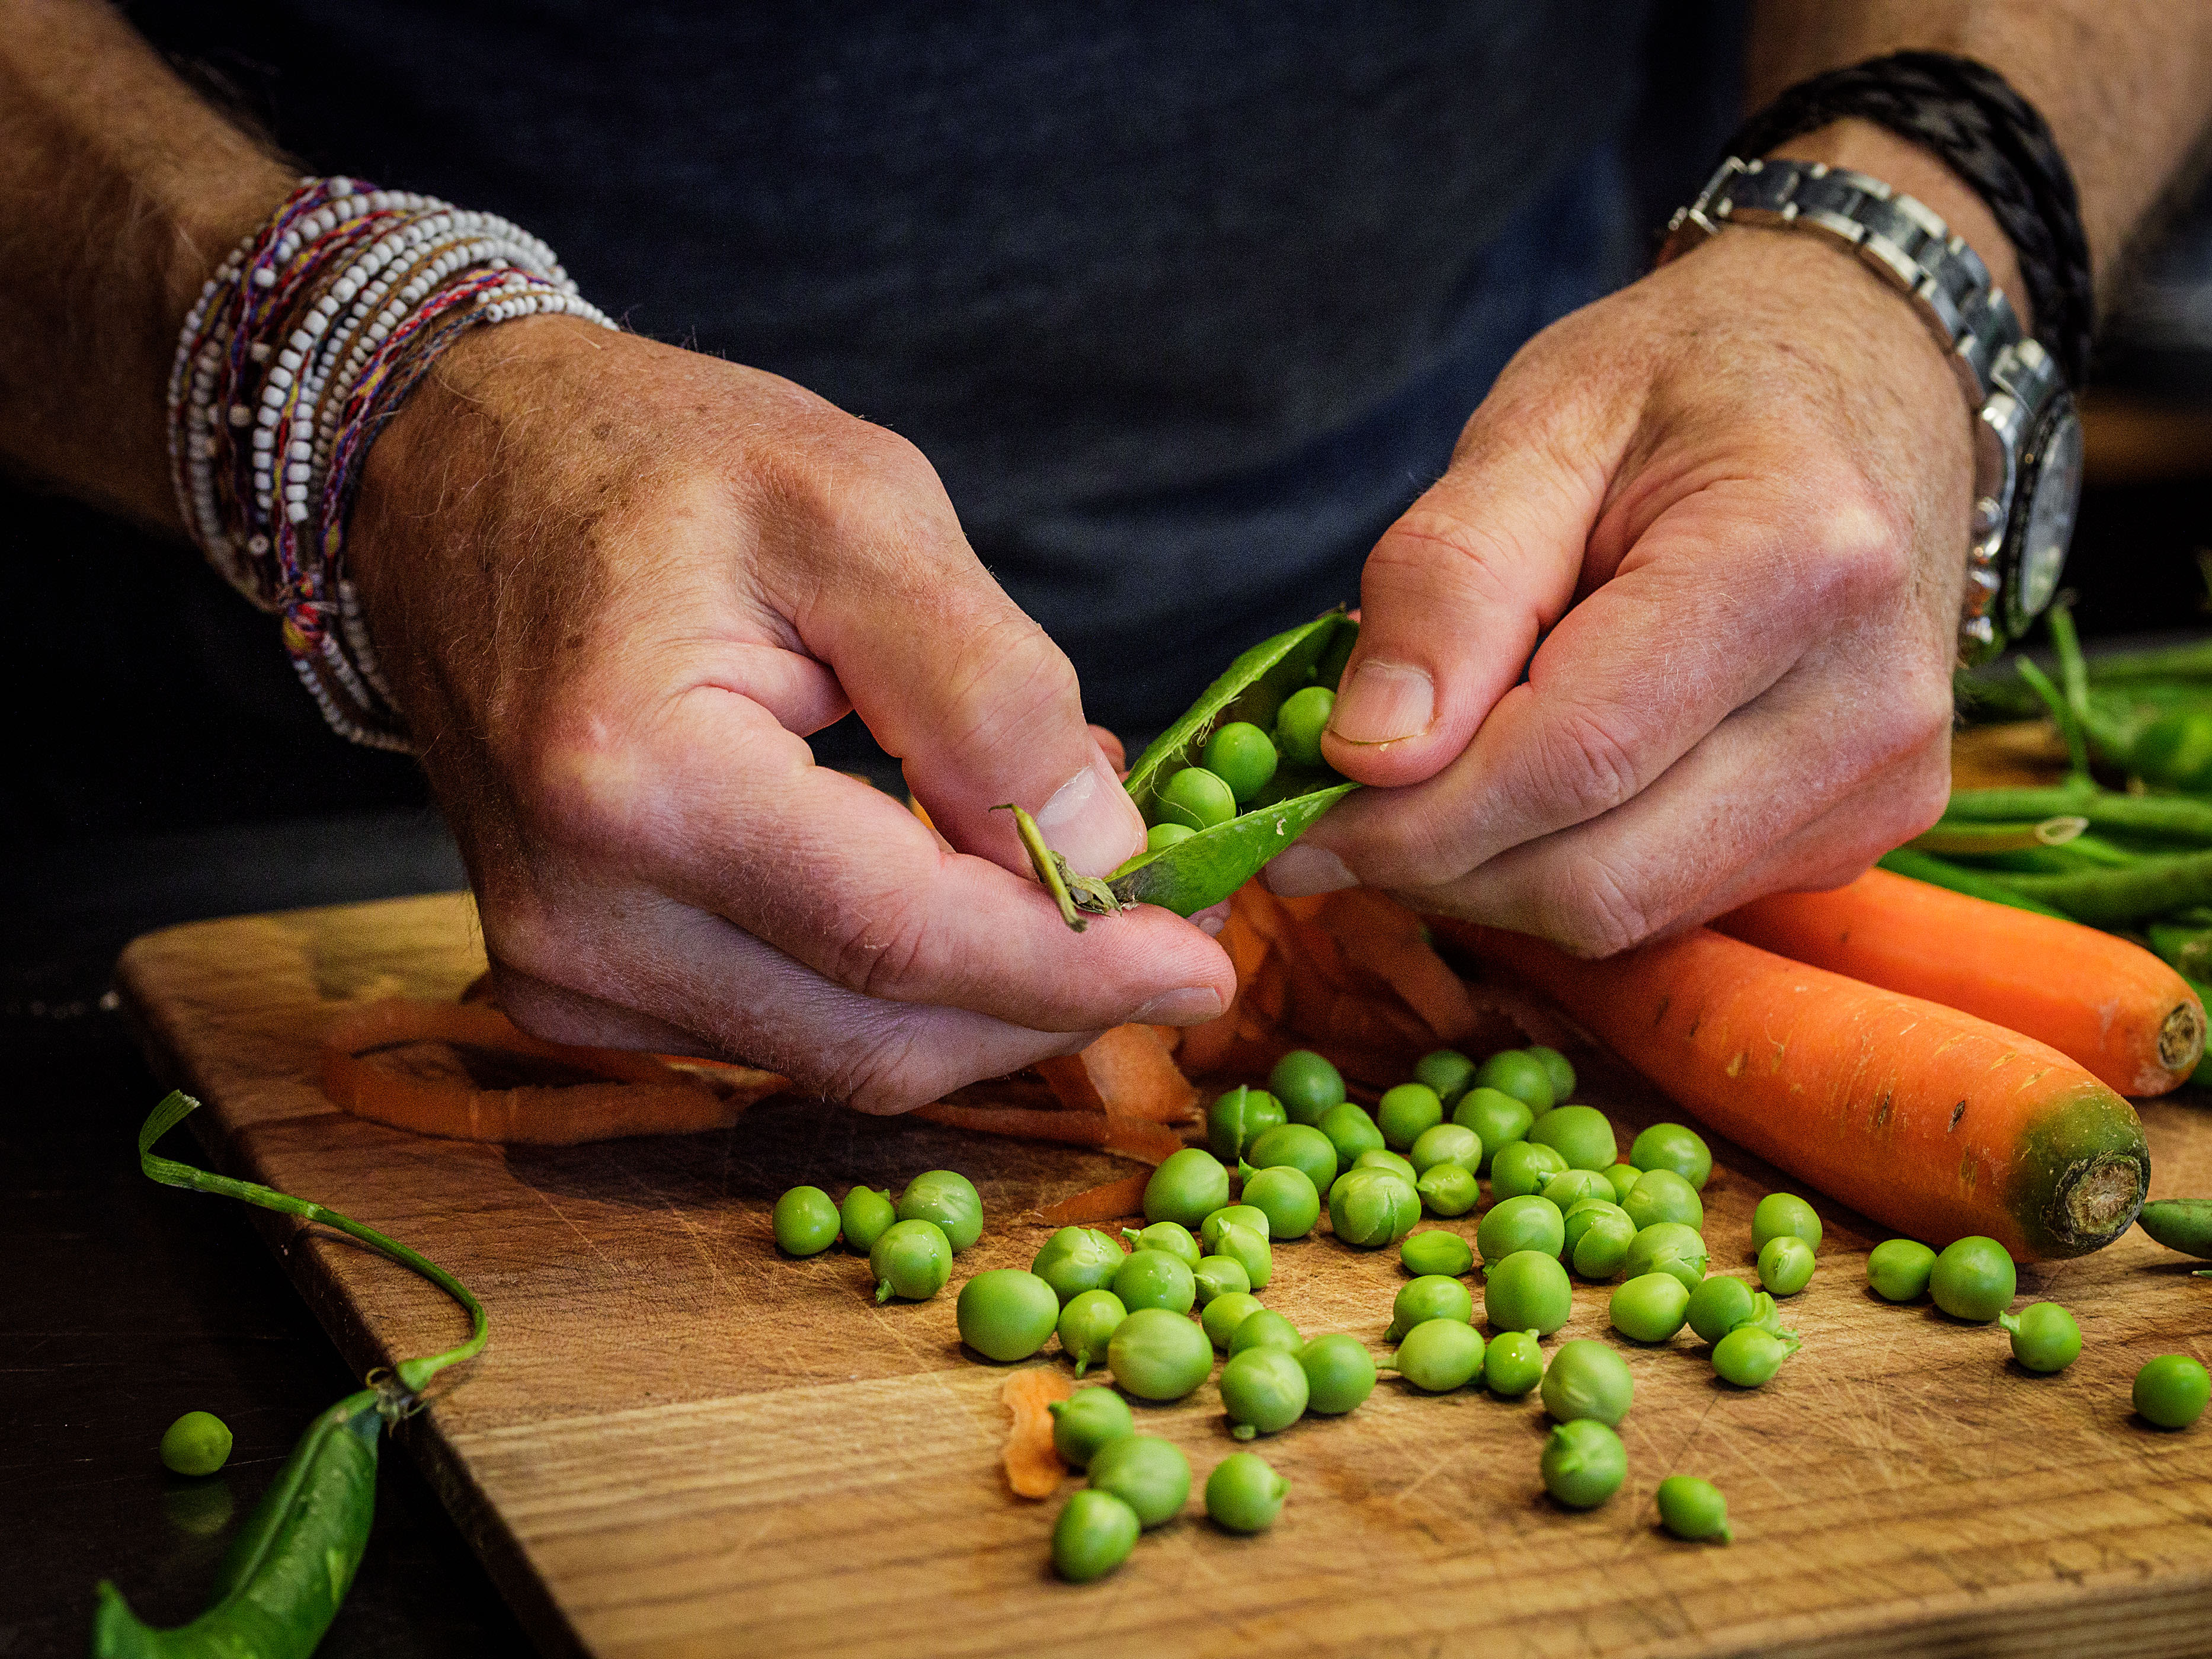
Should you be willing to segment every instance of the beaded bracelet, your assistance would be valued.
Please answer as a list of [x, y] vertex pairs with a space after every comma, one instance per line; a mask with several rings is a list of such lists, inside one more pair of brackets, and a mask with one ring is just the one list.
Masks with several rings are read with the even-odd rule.
[[380, 748], [409, 749], [408, 733], [380, 669], [343, 556], [345, 528], [368, 448], [441, 352], [469, 329], [533, 314], [566, 314], [617, 326], [580, 296], [549, 246], [505, 219], [412, 192], [378, 191], [344, 178], [308, 179], [217, 268], [185, 320], [167, 389], [168, 437], [173, 481], [187, 530], [210, 561], [248, 600], [282, 617], [282, 634], [295, 669], [334, 729], [352, 741]]

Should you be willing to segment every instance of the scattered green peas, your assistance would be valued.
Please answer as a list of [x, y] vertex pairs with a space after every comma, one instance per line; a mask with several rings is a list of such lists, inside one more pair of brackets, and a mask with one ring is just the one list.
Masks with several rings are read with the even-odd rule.
[[2190, 1426], [2203, 1415], [2212, 1395], [2212, 1378], [2203, 1364], [2189, 1355], [2169, 1354], [2153, 1358], [2138, 1371], [2132, 1387], [2132, 1401], [2137, 1413], [2157, 1427], [2179, 1430]]
[[1937, 1258], [1936, 1252], [1915, 1239], [1893, 1238], [1877, 1245], [1869, 1254], [1867, 1269], [1869, 1285], [1880, 1295], [1892, 1303], [1911, 1302], [1927, 1291]]
[[1563, 1259], [1583, 1279], [1603, 1279], [1613, 1277], [1626, 1261], [1638, 1230], [1621, 1206], [1601, 1199], [1591, 1198], [1580, 1200], [1569, 1209], [1563, 1221]]
[[1152, 1223], [1141, 1230], [1124, 1229], [1121, 1236], [1132, 1252], [1152, 1249], [1174, 1256], [1194, 1270], [1205, 1253], [1188, 1228], [1177, 1221]]
[[1348, 1334], [1335, 1333], [1316, 1337], [1297, 1351], [1297, 1358], [1307, 1374], [1310, 1389], [1308, 1410], [1319, 1414], [1340, 1415], [1352, 1411], [1369, 1397], [1376, 1385], [1377, 1369], [1373, 1358], [1361, 1341]]
[[1394, 1150], [1407, 1152], [1425, 1132], [1443, 1121], [1443, 1105], [1435, 1091], [1420, 1083], [1408, 1083], [1397, 1085], [1383, 1094], [1376, 1108], [1376, 1121], [1386, 1144]]
[[1158, 1307], [1133, 1310], [1115, 1330], [1109, 1343], [1108, 1364], [1117, 1383], [1129, 1393], [1149, 1401], [1180, 1400], [1200, 1385], [1210, 1373], [1213, 1351], [1200, 1327], [1179, 1313]]
[[1473, 1316], [1472, 1292], [1457, 1277], [1433, 1273], [1415, 1278], [1401, 1287], [1394, 1302], [1393, 1319], [1384, 1340], [1395, 1342], [1415, 1326], [1431, 1319], [1445, 1318], [1471, 1323]]
[[1453, 1121], [1475, 1132], [1485, 1147], [1484, 1167], [1488, 1170], [1500, 1149], [1523, 1140], [1534, 1119], [1528, 1104], [1510, 1095], [1495, 1089], [1475, 1086], [1462, 1096], [1454, 1107]]
[[1421, 1217], [1421, 1204], [1416, 1187], [1390, 1170], [1370, 1167], [1352, 1169], [1331, 1185], [1329, 1204], [1333, 1229], [1340, 1241], [1358, 1248], [1376, 1248], [1399, 1242]]
[[1413, 1067], [1414, 1080], [1431, 1088], [1449, 1107], [1472, 1085], [1476, 1066], [1468, 1055], [1452, 1048], [1439, 1048], [1423, 1056]]
[[1164, 1158], [1147, 1181], [1143, 1197], [1143, 1210], [1147, 1222], [1175, 1221], [1188, 1228], [1200, 1226], [1206, 1214], [1228, 1204], [1230, 1194], [1229, 1172], [1220, 1160], [1202, 1148], [1187, 1147]]
[[1522, 1051], [1543, 1066], [1552, 1088], [1554, 1102], [1565, 1102], [1575, 1090], [1577, 1077], [1573, 1066], [1560, 1051], [1547, 1046], [1532, 1045]]
[[1063, 1353], [1074, 1359], [1076, 1377], [1081, 1378], [1092, 1365], [1105, 1362], [1111, 1337], [1127, 1315], [1126, 1306], [1108, 1289], [1081, 1291], [1060, 1310], [1056, 1330]]
[[1501, 1398], [1520, 1399], [1539, 1385], [1545, 1368], [1537, 1332], [1506, 1331], [1493, 1337], [1488, 1345], [1484, 1366], [1484, 1381], [1492, 1392]]
[[1785, 1359], [1802, 1345], [1794, 1334], [1775, 1332], [1756, 1323], [1747, 1323], [1726, 1333], [1713, 1347], [1710, 1355], [1714, 1370], [1724, 1380], [1741, 1388], [1758, 1388], [1771, 1379]]
[[185, 1413], [173, 1422], [161, 1437], [158, 1450], [163, 1465], [176, 1474], [197, 1477], [215, 1474], [225, 1464], [233, 1447], [234, 1437], [227, 1425], [212, 1413], [197, 1410]]
[[1499, 1148], [1490, 1162], [1493, 1200], [1537, 1194], [1567, 1167], [1565, 1158], [1554, 1148], [1524, 1140], [1516, 1140]]
[[1196, 831], [1216, 828], [1237, 817], [1237, 801], [1229, 783], [1204, 767], [1185, 767], [1156, 787], [1153, 810], [1158, 821], [1176, 823]]
[[1054, 1571], [1067, 1582], [1080, 1583], [1096, 1581], [1120, 1566], [1132, 1552], [1141, 1529], [1138, 1516], [1128, 1504], [1111, 1493], [1084, 1488], [1073, 1493], [1055, 1522], [1051, 1542], [1051, 1559]]
[[1686, 1180], [1695, 1188], [1702, 1190], [1711, 1176], [1712, 1160], [1709, 1146], [1695, 1131], [1679, 1123], [1658, 1123], [1647, 1127], [1634, 1139], [1627, 1162], [1639, 1171], [1666, 1170]]
[[1228, 1349], [1236, 1330], [1244, 1320], [1261, 1310], [1262, 1304], [1249, 1294], [1231, 1291], [1220, 1296], [1207, 1304], [1201, 1317], [1201, 1328], [1212, 1346], [1224, 1352]]
[[1571, 1509], [1589, 1510], [1602, 1504], [1615, 1494], [1625, 1480], [1627, 1467], [1625, 1448], [1613, 1428], [1594, 1419], [1580, 1418], [1558, 1424], [1549, 1433], [1539, 1465], [1545, 1486], [1554, 1499]]
[[1372, 1167], [1386, 1169], [1395, 1172], [1410, 1183], [1418, 1183], [1419, 1173], [1404, 1155], [1387, 1149], [1364, 1152], [1355, 1160], [1352, 1167]]
[[824, 1251], [837, 1240], [841, 1225], [841, 1212], [823, 1189], [806, 1184], [791, 1188], [780, 1196], [772, 1212], [772, 1227], [778, 1247], [793, 1256], [809, 1257]]
[[1571, 1314], [1571, 1288], [1565, 1271], [1553, 1254], [1526, 1249], [1509, 1255], [1487, 1270], [1484, 1290], [1486, 1318], [1493, 1330], [1533, 1331], [1547, 1336], [1563, 1327]]
[[1164, 821], [1149, 825], [1146, 834], [1146, 853], [1158, 853], [1182, 840], [1189, 838], [1197, 832], [1186, 824], [1170, 821]]
[[1682, 1224], [1662, 1222], [1638, 1230], [1621, 1269], [1631, 1279], [1654, 1271], [1671, 1272], [1692, 1291], [1705, 1275], [1708, 1256], [1704, 1239], [1696, 1230]]
[[1110, 1440], [1093, 1452], [1088, 1468], [1090, 1490], [1113, 1494], [1128, 1505], [1143, 1528], [1149, 1529], [1176, 1517], [1188, 1498], [1191, 1478], [1188, 1458], [1174, 1443], [1155, 1437], [1133, 1434]]
[[1686, 1311], [1687, 1323], [1700, 1340], [1714, 1345], [1732, 1330], [1754, 1320], [1754, 1294], [1742, 1280], [1726, 1275], [1717, 1275], [1701, 1280], [1692, 1291]]
[[1635, 1341], [1654, 1344], [1669, 1341], [1686, 1322], [1692, 1291], [1671, 1273], [1656, 1272], [1624, 1281], [1614, 1291], [1608, 1308], [1612, 1327]]
[[1006, 1363], [1024, 1359], [1037, 1352], [1054, 1334], [1061, 1308], [1053, 1288], [1039, 1276], [1019, 1268], [993, 1268], [976, 1273], [963, 1285], [956, 1304], [956, 1322], [963, 1342], [988, 1358]]
[[1281, 1056], [1269, 1074], [1268, 1090], [1282, 1105], [1290, 1121], [1309, 1125], [1316, 1124], [1323, 1113], [1347, 1098], [1343, 1079], [1336, 1067], [1323, 1056], [1310, 1049], [1294, 1049]]
[[901, 1219], [880, 1235], [869, 1256], [871, 1271], [878, 1281], [875, 1298], [879, 1304], [895, 1295], [907, 1300], [929, 1299], [943, 1288], [949, 1279], [953, 1250], [946, 1234], [935, 1222], [921, 1219]]
[[1339, 1170], [1352, 1168], [1361, 1154], [1385, 1148], [1384, 1133], [1363, 1107], [1347, 1101], [1328, 1109], [1316, 1126], [1328, 1139], [1335, 1151]]
[[928, 1221], [939, 1225], [955, 1254], [971, 1247], [980, 1237], [984, 1216], [979, 1193], [967, 1176], [951, 1170], [931, 1170], [911, 1180], [897, 1202], [897, 1219]]
[[1471, 1271], [1474, 1256], [1468, 1242], [1461, 1235], [1439, 1229], [1410, 1234], [1401, 1245], [1401, 1262], [1407, 1272], [1418, 1275], [1460, 1275]]
[[1674, 1222], [1696, 1229], [1703, 1227], [1704, 1208], [1698, 1190], [1690, 1182], [1669, 1169], [1657, 1168], [1644, 1172], [1621, 1205], [1639, 1228], [1662, 1222]]
[[1069, 1226], [1055, 1231], [1033, 1259], [1029, 1270], [1050, 1284], [1064, 1305], [1082, 1291], [1108, 1288], [1126, 1255], [1120, 1244], [1103, 1232], [1089, 1228]]
[[1280, 759], [1273, 743], [1259, 727], [1245, 721], [1231, 721], [1217, 728], [1207, 739], [1201, 755], [1203, 767], [1222, 779], [1240, 806], [1252, 801], [1273, 778]]
[[1483, 1147], [1476, 1132], [1460, 1125], [1441, 1121], [1423, 1132], [1414, 1141], [1407, 1155], [1417, 1176], [1443, 1164], [1455, 1164], [1473, 1171], [1480, 1169]]
[[1481, 1218], [1476, 1233], [1475, 1248], [1485, 1262], [1491, 1264], [1518, 1251], [1538, 1251], [1557, 1257], [1565, 1248], [1564, 1218], [1559, 1206], [1540, 1195], [1523, 1194], [1497, 1202]]
[[849, 1190], [840, 1208], [840, 1230], [848, 1250], [865, 1255], [884, 1231], [897, 1219], [896, 1206], [888, 1192], [857, 1185]]
[[1333, 712], [1335, 693], [1327, 686], [1313, 685], [1297, 690], [1285, 699], [1277, 715], [1273, 739], [1282, 754], [1298, 765], [1312, 766], [1322, 763], [1321, 741]]
[[[1293, 1122], [1267, 1131], [1245, 1152], [1246, 1162], [1255, 1169], [1281, 1166], [1297, 1169], [1304, 1173], [1318, 1194], [1328, 1190], [1339, 1168], [1334, 1146], [1317, 1127]], [[1250, 1198], [1248, 1181], [1247, 1201], [1255, 1201]]]
[[2008, 1309], [2017, 1291], [2016, 1267], [1999, 1242], [1983, 1236], [1970, 1236], [1954, 1242], [1940, 1254], [1930, 1273], [1929, 1288], [1936, 1307], [1955, 1317], [1979, 1323], [1991, 1322]]
[[1472, 1382], [1482, 1371], [1486, 1345], [1481, 1336], [1468, 1323], [1455, 1319], [1439, 1317], [1416, 1325], [1406, 1333], [1389, 1365], [1415, 1387], [1431, 1394], [1452, 1391]]
[[1757, 1271], [1762, 1285], [1776, 1298], [1799, 1294], [1809, 1283], [1815, 1271], [1816, 1262], [1813, 1247], [1796, 1235], [1780, 1235], [1768, 1240], [1757, 1256]]
[[1753, 1250], [1757, 1253], [1772, 1237], [1786, 1235], [1798, 1237], [1816, 1249], [1822, 1240], [1823, 1228], [1817, 1213], [1806, 1200], [1793, 1194], [1776, 1193], [1761, 1199], [1754, 1212], [1753, 1231]]
[[1474, 1086], [1497, 1090], [1522, 1101], [1538, 1117], [1553, 1109], [1558, 1097], [1552, 1087], [1550, 1069], [1540, 1060], [1522, 1050], [1505, 1050], [1488, 1057], [1477, 1073]]
[[1613, 1188], [1613, 1202], [1622, 1205], [1643, 1172], [1630, 1164], [1619, 1162], [1602, 1171]]
[[1242, 1451], [1229, 1454], [1211, 1473], [1203, 1494], [1208, 1516], [1223, 1529], [1242, 1534], [1255, 1534], [1273, 1526], [1284, 1504], [1289, 1486], [1285, 1479], [1254, 1452]]
[[1272, 1279], [1272, 1251], [1267, 1237], [1257, 1229], [1234, 1222], [1220, 1229], [1217, 1247], [1219, 1255], [1234, 1260], [1243, 1267], [1251, 1290], [1263, 1290]]
[[2009, 1335], [2013, 1356], [2027, 1370], [2046, 1375], [2063, 1370], [2079, 1356], [2084, 1345], [2077, 1323], [2065, 1309], [2055, 1303], [2039, 1302], [2029, 1304], [2016, 1316], [2008, 1312], [2000, 1316], [1998, 1324]]
[[1142, 1310], [1158, 1310], [1177, 1315], [1188, 1314], [1195, 1304], [1196, 1290], [1193, 1269], [1178, 1257], [1160, 1250], [1139, 1249], [1126, 1256], [1113, 1279], [1111, 1289], [1132, 1313]]
[[1249, 1292], [1253, 1288], [1249, 1273], [1240, 1261], [1223, 1255], [1203, 1257], [1193, 1271], [1198, 1306], [1203, 1308], [1224, 1294]]
[[1284, 1314], [1263, 1308], [1240, 1322], [1230, 1341], [1227, 1351], [1231, 1356], [1259, 1348], [1270, 1348], [1293, 1353], [1304, 1346], [1304, 1339], [1294, 1324]]
[[1545, 1372], [1540, 1395], [1547, 1412], [1559, 1422], [1588, 1419], [1614, 1426], [1626, 1415], [1633, 1400], [1633, 1382], [1626, 1364], [1614, 1350], [1598, 1341], [1580, 1338], [1561, 1344]]
[[1462, 1216], [1474, 1207], [1479, 1200], [1479, 1183], [1474, 1171], [1461, 1164], [1447, 1163], [1434, 1166], [1419, 1176], [1415, 1183], [1417, 1194], [1430, 1213], [1445, 1217]]
[[1234, 1425], [1232, 1437], [1249, 1440], [1257, 1434], [1279, 1432], [1304, 1416], [1310, 1397], [1310, 1380], [1294, 1352], [1266, 1346], [1232, 1353], [1224, 1366], [1218, 1385], [1224, 1409]]
[[1559, 1106], [1539, 1114], [1527, 1134], [1530, 1143], [1552, 1146], [1560, 1153], [1570, 1168], [1601, 1171], [1619, 1161], [1617, 1140], [1610, 1122], [1599, 1109], [1585, 1105]]
[[1086, 1468], [1098, 1449], [1109, 1441], [1134, 1432], [1133, 1414], [1126, 1400], [1110, 1388], [1093, 1387], [1078, 1390], [1066, 1399], [1051, 1402], [1048, 1408], [1054, 1418], [1053, 1440], [1055, 1450], [1072, 1468]]
[[1317, 1222], [1322, 1206], [1318, 1188], [1303, 1170], [1286, 1164], [1260, 1169], [1245, 1177], [1241, 1195], [1245, 1205], [1261, 1211], [1266, 1218], [1270, 1241], [1296, 1239], [1309, 1235]]
[[1661, 1481], [1655, 1496], [1662, 1523], [1674, 1535], [1692, 1542], [1716, 1539], [1723, 1543], [1732, 1542], [1725, 1497], [1709, 1482], [1687, 1475], [1672, 1475]]
[[1237, 1158], [1261, 1133], [1286, 1121], [1285, 1109], [1272, 1094], [1241, 1085], [1219, 1095], [1208, 1109], [1208, 1144], [1213, 1154], [1226, 1164]]
[[1227, 1205], [1209, 1213], [1201, 1224], [1199, 1236], [1204, 1255], [1217, 1254], [1223, 1229], [1232, 1224], [1244, 1225], [1267, 1239], [1273, 1236], [1272, 1222], [1265, 1210], [1248, 1203]]

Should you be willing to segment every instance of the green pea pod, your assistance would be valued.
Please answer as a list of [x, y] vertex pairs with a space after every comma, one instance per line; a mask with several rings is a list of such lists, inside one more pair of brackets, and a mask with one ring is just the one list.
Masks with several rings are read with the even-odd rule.
[[2144, 1204], [2137, 1215], [2137, 1224], [2158, 1243], [2174, 1250], [2197, 1257], [2212, 1259], [2212, 1200], [2160, 1200]]

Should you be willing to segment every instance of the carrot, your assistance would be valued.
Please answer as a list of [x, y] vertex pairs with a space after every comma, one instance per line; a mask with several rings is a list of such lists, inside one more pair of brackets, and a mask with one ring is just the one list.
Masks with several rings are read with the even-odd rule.
[[1862, 983], [1702, 928], [1599, 962], [1578, 960], [1533, 939], [1439, 919], [1432, 922], [1483, 958], [1517, 970], [1708, 1127], [1887, 1226], [1937, 1245], [1974, 1233], [1995, 1237], [2019, 1260], [2075, 1256], [2104, 1246], [2130, 1225], [2143, 1196], [2149, 1164], [2140, 1122], [2125, 1100], [2053, 1048], [1952, 1008]]
[[1012, 1413], [1012, 1426], [1001, 1455], [1009, 1486], [1017, 1496], [1035, 1499], [1048, 1498], [1057, 1490], [1066, 1470], [1054, 1447], [1050, 1403], [1070, 1396], [1073, 1385], [1051, 1367], [1036, 1366], [1016, 1372], [1003, 1385], [1000, 1395]]
[[1036, 1068], [1066, 1105], [1094, 1111], [1120, 1112], [1160, 1123], [1187, 1121], [1194, 1116], [1199, 1094], [1178, 1067], [1171, 1051], [1152, 1026], [1126, 1024], [1107, 1030], [1079, 1054], [1040, 1060]]
[[915, 1109], [910, 1115], [948, 1127], [1004, 1136], [1092, 1147], [1126, 1156], [1156, 1165], [1184, 1146], [1182, 1139], [1168, 1128], [1123, 1113], [970, 1105], [937, 1102]]
[[1091, 1224], [1141, 1214], [1144, 1192], [1151, 1178], [1150, 1171], [1139, 1171], [1058, 1201], [1040, 1212], [1042, 1221], [1053, 1226]]
[[2133, 1097], [2164, 1094], [2186, 1080], [2204, 1051], [2205, 1010], [2184, 977], [2147, 950], [2087, 926], [1999, 905], [1878, 869], [1832, 892], [1778, 895], [1753, 902], [1713, 923], [1717, 930], [1788, 957], [1979, 1016], [2054, 1047], [2116, 1090]]

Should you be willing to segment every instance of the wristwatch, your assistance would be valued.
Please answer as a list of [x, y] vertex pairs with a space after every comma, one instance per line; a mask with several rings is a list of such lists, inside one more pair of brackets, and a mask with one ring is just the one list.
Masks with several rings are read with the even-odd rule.
[[1865, 174], [1790, 160], [1745, 161], [1731, 156], [1714, 173], [1695, 201], [1672, 218], [1657, 262], [1662, 264], [1734, 223], [1809, 230], [1838, 241], [1907, 296], [1944, 349], [1974, 415], [1975, 498], [1958, 645], [1963, 664], [1983, 661], [2026, 630], [2057, 593], [2074, 529], [2082, 478], [2083, 447], [2080, 421], [2060, 366], [2036, 339], [2023, 337], [2018, 316], [1978, 256], [1924, 204]]

